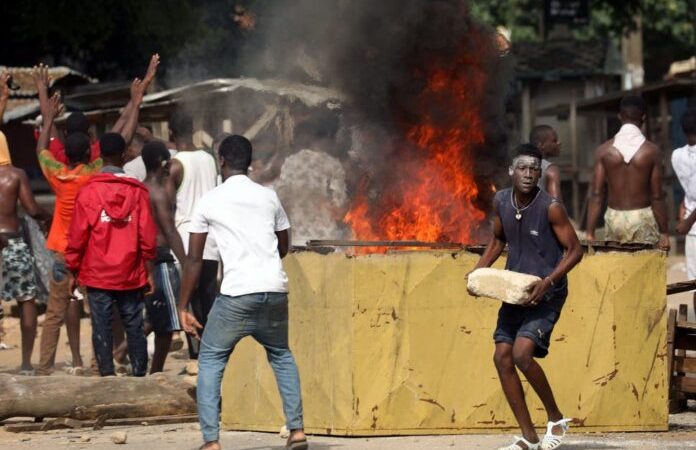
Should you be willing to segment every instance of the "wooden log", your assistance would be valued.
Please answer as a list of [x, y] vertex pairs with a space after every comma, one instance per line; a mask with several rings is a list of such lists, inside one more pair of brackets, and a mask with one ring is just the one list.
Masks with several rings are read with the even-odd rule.
[[675, 387], [680, 391], [686, 393], [696, 393], [696, 378], [687, 377], [683, 376], [677, 376], [674, 380]]
[[179, 378], [161, 375], [146, 377], [26, 377], [7, 375], [0, 375], [0, 420], [15, 417], [67, 417], [79, 420], [97, 419], [102, 416], [113, 418], [126, 418], [192, 414], [196, 413], [195, 387]]
[[108, 419], [99, 424], [100, 420], [74, 421], [78, 424], [69, 423], [67, 424], [63, 421], [75, 419], [69, 419], [61, 418], [46, 422], [41, 423], [29, 422], [21, 422], [5, 424], [4, 431], [16, 433], [44, 431], [63, 428], [92, 428], [95, 430], [101, 429], [105, 426], [144, 426], [170, 424], [176, 424], [197, 422], [199, 417], [195, 414], [188, 414], [186, 415], [164, 416], [137, 418]]
[[[669, 295], [696, 290], [696, 280], [689, 280], [691, 281], [680, 282], [668, 284], [666, 288], [667, 295]], [[694, 297], [694, 301], [696, 301], [696, 297]]]
[[696, 358], [690, 357], [675, 357], [675, 368], [677, 372], [681, 372], [689, 374], [696, 374]]

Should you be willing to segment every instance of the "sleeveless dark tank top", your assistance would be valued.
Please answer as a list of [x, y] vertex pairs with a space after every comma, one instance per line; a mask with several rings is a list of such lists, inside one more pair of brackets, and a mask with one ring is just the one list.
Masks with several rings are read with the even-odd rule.
[[[508, 244], [507, 270], [534, 275], [544, 278], [551, 274], [563, 257], [564, 250], [554, 233], [548, 218], [548, 209], [552, 203], [559, 202], [543, 190], [536, 188], [535, 197], [525, 210], [521, 211], [521, 219], [517, 220], [515, 216], [517, 212], [512, 203], [512, 188], [507, 188], [496, 193], [495, 200], [497, 208], [503, 227], [505, 238]], [[566, 284], [566, 277], [556, 282], [559, 287]]]

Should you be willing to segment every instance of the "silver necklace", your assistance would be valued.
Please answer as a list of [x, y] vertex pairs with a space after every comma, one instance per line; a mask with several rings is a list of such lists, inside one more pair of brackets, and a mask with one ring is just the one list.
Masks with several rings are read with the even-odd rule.
[[539, 189], [536, 194], [534, 198], [525, 206], [521, 208], [517, 206], [515, 201], [514, 194], [514, 190], [515, 189], [511, 190], [511, 204], [515, 210], [516, 211], [515, 218], [516, 220], [520, 221], [522, 217], [522, 211], [526, 210], [527, 208], [531, 206], [538, 196], [541, 190]]

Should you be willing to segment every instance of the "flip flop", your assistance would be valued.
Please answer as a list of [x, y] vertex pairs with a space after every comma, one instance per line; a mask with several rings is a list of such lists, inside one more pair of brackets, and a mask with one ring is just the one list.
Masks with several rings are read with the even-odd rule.
[[65, 371], [68, 375], [77, 376], [84, 376], [86, 375], [90, 372], [87, 368], [80, 366], [76, 367], [67, 367], [66, 366]]
[[182, 349], [184, 343], [182, 338], [177, 334], [172, 339], [172, 341], [170, 345], [169, 352], [174, 352]]
[[132, 366], [128, 363], [122, 364], [115, 361], [114, 360], [114, 364], [115, 372], [116, 376], [127, 376], [132, 375]]
[[306, 439], [307, 438], [304, 438], [299, 440], [293, 441], [288, 440], [287, 444], [286, 445], [286, 449], [291, 450], [307, 450], [308, 448], [308, 443]]
[[[569, 428], [569, 424], [573, 419], [564, 418], [556, 422], [548, 422], [547, 426], [547, 430], [542, 441], [541, 448], [543, 450], [552, 450], [560, 447], [567, 432]], [[552, 429], [556, 426], [560, 426], [562, 430], [563, 434], [559, 435], [552, 434]]]
[[[529, 443], [525, 438], [515, 436], [514, 439], [515, 439], [514, 443], [508, 446], [499, 448], [498, 450], [540, 450], [541, 446], [541, 443]], [[525, 445], [526, 449], [522, 446], [518, 444], [521, 443]]]

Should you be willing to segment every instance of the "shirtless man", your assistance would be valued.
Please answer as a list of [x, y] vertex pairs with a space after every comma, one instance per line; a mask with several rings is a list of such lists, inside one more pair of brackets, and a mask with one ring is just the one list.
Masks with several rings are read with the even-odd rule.
[[545, 125], [537, 125], [530, 131], [529, 142], [538, 148], [541, 152], [543, 156], [541, 167], [541, 174], [539, 182], [539, 187], [544, 190], [557, 200], [562, 201], [560, 172], [558, 165], [548, 160], [548, 158], [556, 157], [560, 155], [561, 147], [561, 143], [556, 132], [551, 126]]
[[176, 229], [174, 218], [175, 199], [170, 197], [166, 189], [166, 182], [169, 176], [169, 169], [171, 158], [170, 153], [163, 141], [151, 141], [143, 146], [142, 157], [147, 173], [144, 183], [148, 187], [152, 212], [157, 228], [157, 253], [154, 264], [155, 292], [145, 299], [147, 316], [145, 332], [155, 331], [155, 350], [152, 361], [150, 373], [161, 372], [172, 341], [173, 333], [181, 330], [177, 310], [178, 296], [180, 288], [180, 278], [171, 253], [172, 251], [178, 260], [183, 261], [186, 255], [182, 241]]
[[[26, 173], [21, 169], [13, 167], [8, 159], [0, 161], [0, 237], [4, 245], [2, 252], [3, 267], [2, 272], [3, 285], [0, 297], [8, 301], [14, 299], [18, 302], [20, 309], [22, 344], [22, 361], [20, 374], [33, 375], [34, 370], [31, 364], [31, 357], [37, 330], [37, 311], [35, 300], [38, 290], [34, 270], [33, 257], [29, 247], [23, 238], [17, 207], [18, 199], [25, 213], [45, 224], [50, 222], [51, 215], [38, 205], [32, 193]], [[0, 110], [4, 110], [3, 97], [7, 99], [7, 77], [4, 73], [0, 78]]]
[[644, 101], [640, 97], [628, 96], [622, 99], [620, 107], [619, 118], [622, 124], [620, 131], [611, 139], [599, 146], [595, 152], [594, 174], [591, 189], [591, 197], [588, 207], [587, 239], [591, 241], [595, 239], [595, 229], [604, 200], [604, 183], [608, 183], [608, 207], [605, 214], [606, 240], [627, 243], [638, 243], [657, 244], [658, 248], [665, 251], [670, 249], [668, 230], [667, 208], [662, 187], [662, 165], [660, 149], [644, 137], [640, 129], [645, 118], [646, 109]]

